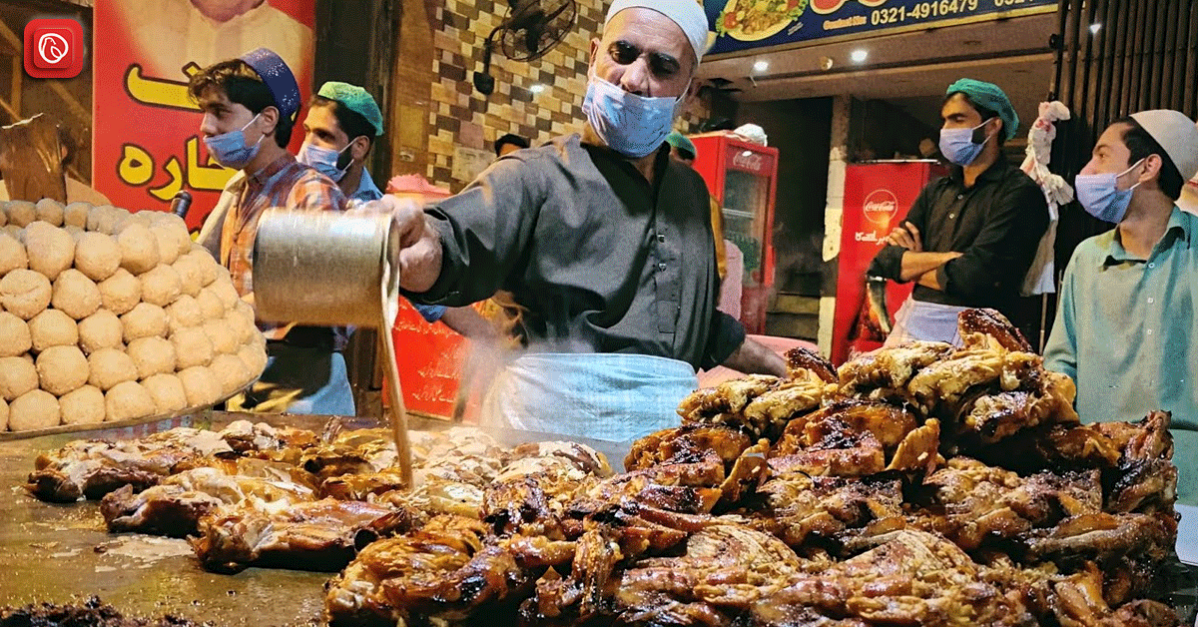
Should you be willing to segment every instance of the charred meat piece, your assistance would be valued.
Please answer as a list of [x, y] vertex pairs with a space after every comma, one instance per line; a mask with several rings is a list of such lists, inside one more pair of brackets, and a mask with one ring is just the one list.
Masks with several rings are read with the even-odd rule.
[[250, 566], [269, 567], [333, 572], [342, 569], [354, 556], [354, 540], [356, 533], [393, 512], [391, 508], [360, 502], [325, 499], [319, 501], [299, 503], [278, 510], [248, 503], [221, 507], [201, 519], [198, 526], [198, 537], [190, 540], [198, 558], [206, 569], [216, 572], [236, 572]]
[[397, 490], [402, 490], [408, 488], [398, 469], [388, 469], [383, 471], [364, 474], [350, 474], [327, 478], [320, 485], [319, 492], [321, 496], [333, 498], [340, 500], [367, 500], [374, 495], [378, 495]]
[[263, 422], [253, 423], [247, 420], [238, 420], [229, 424], [219, 435], [235, 453], [242, 456], [263, 458], [294, 463], [298, 460], [303, 451], [319, 443], [319, 435], [311, 431], [290, 427], [274, 427]]
[[968, 309], [958, 314], [958, 328], [965, 348], [994, 348], [999, 347], [1010, 352], [1034, 352], [1033, 348], [1018, 329], [1001, 313], [993, 309]]
[[1126, 604], [1117, 611], [1113, 610], [1104, 598], [1102, 574], [1094, 563], [1088, 563], [1084, 569], [1053, 584], [1053, 597], [1052, 607], [1054, 615], [1061, 627], [1178, 627], [1180, 622], [1175, 612], [1167, 606], [1153, 601], [1142, 600]]
[[484, 490], [472, 484], [456, 482], [439, 479], [432, 479], [418, 485], [414, 490], [395, 490], [372, 497], [369, 502], [417, 512], [424, 520], [441, 515], [454, 515], [479, 520], [483, 519]]
[[613, 473], [605, 455], [587, 446], [573, 442], [563, 441], [550, 441], [522, 444], [512, 449], [509, 454], [509, 464], [522, 459], [559, 458], [567, 461], [580, 472], [601, 478], [610, 477]]
[[755, 437], [776, 440], [790, 421], [818, 408], [823, 400], [828, 396], [828, 386], [821, 380], [800, 381], [796, 380], [764, 393], [753, 400], [744, 410], [742, 427]]
[[199, 520], [224, 503], [220, 498], [207, 493], [189, 490], [177, 485], [158, 485], [135, 494], [131, 485], [127, 485], [106, 495], [102, 500], [100, 509], [110, 532], [133, 532], [181, 538], [196, 534]]
[[769, 479], [758, 491], [765, 496], [765, 507], [750, 515], [755, 527], [768, 531], [793, 547], [801, 547], [816, 538], [829, 542], [839, 542], [847, 532], [858, 533], [874, 521], [903, 516], [901, 481], [890, 479], [864, 479], [812, 476], [801, 473], [791, 473]]
[[894, 452], [909, 434], [917, 428], [917, 421], [912, 412], [884, 403], [853, 400], [840, 400], [804, 417], [792, 420], [771, 452], [771, 466], [781, 471], [800, 471], [815, 475], [838, 476], [867, 476], [883, 472], [888, 466], [887, 455]]
[[616, 475], [579, 492], [568, 508], [570, 515], [580, 519], [625, 503], [635, 504], [681, 514], [705, 514], [711, 512], [721, 496], [719, 488], [726, 478], [722, 463], [673, 464]]
[[1173, 450], [1172, 437], [1169, 432], [1170, 416], [1167, 412], [1154, 412], [1138, 423], [1104, 423], [1085, 425], [1047, 425], [1024, 431], [993, 446], [977, 448], [978, 457], [986, 462], [1026, 473], [1045, 468], [1062, 469], [1101, 469], [1105, 498], [1104, 510], [1110, 512], [1170, 512], [1176, 497], [1176, 468], [1171, 461]]
[[1035, 389], [1004, 392], [991, 395], [983, 395], [964, 405], [960, 419], [957, 423], [962, 434], [976, 442], [991, 444], [1007, 438], [1025, 429], [1033, 428], [1044, 423], [1078, 423], [1078, 417], [1073, 407], [1076, 391], [1073, 381], [1065, 375], [1046, 371], [1042, 373], [1039, 383]]
[[1176, 541], [1177, 521], [1173, 514], [1124, 514], [1090, 513], [1071, 517], [1060, 522], [1057, 526], [1027, 534], [1026, 539], [1031, 556], [1059, 561], [1090, 559], [1102, 564], [1130, 556], [1154, 555], [1163, 560], [1171, 551]]
[[72, 502], [81, 498], [97, 499], [126, 485], [138, 490], [154, 485], [162, 478], [175, 472], [184, 464], [202, 458], [214, 458], [234, 455], [233, 451], [215, 432], [186, 428], [177, 428], [136, 440], [116, 442], [98, 441], [74, 441], [55, 452], [39, 456], [35, 463], [36, 470], [29, 477], [26, 489], [38, 499], [55, 502]]
[[609, 581], [603, 594], [612, 598], [612, 609], [619, 625], [732, 625], [735, 617], [747, 615], [757, 604], [772, 598], [780, 589], [798, 577], [801, 562], [792, 550], [772, 536], [734, 525], [714, 525], [694, 534], [686, 541], [684, 553], [677, 557], [655, 557], [641, 560]]
[[1025, 596], [1018, 587], [987, 582], [987, 569], [973, 561], [961, 548], [937, 535], [911, 530], [903, 530], [855, 540], [848, 548], [869, 548], [865, 552], [845, 561], [827, 566], [819, 565], [815, 574], [822, 580], [839, 581], [847, 590], [847, 599], [843, 606], [849, 615], [861, 618], [871, 625], [979, 625], [1032, 627], [1039, 624]]
[[678, 413], [688, 422], [719, 424], [718, 417], [724, 415], [736, 416], [740, 414], [753, 399], [770, 390], [776, 388], [779, 381], [777, 377], [765, 375], [752, 375], [724, 382], [714, 387], [696, 390], [680, 403]]
[[126, 486], [105, 496], [101, 503], [101, 511], [110, 532], [136, 532], [181, 537], [197, 534], [199, 520], [222, 505], [235, 505], [247, 501], [277, 507], [314, 500], [312, 490], [302, 485], [229, 474], [216, 468], [197, 468], [167, 478], [160, 484], [135, 494], [133, 486]]
[[796, 379], [783, 379], [762, 375], [753, 375], [725, 382], [714, 387], [695, 391], [680, 403], [678, 412], [683, 418], [684, 425], [725, 426], [743, 431], [753, 439], [765, 438], [776, 439], [791, 419], [817, 408], [826, 396], [835, 390], [835, 386], [814, 375]]
[[939, 420], [929, 419], [924, 425], [913, 430], [906, 435], [895, 450], [886, 469], [888, 471], [910, 472], [917, 471], [929, 474], [940, 464], [944, 461], [938, 452], [941, 434]]
[[839, 382], [841, 394], [853, 396], [889, 398], [906, 394], [906, 388], [912, 377], [921, 370], [947, 357], [953, 350], [953, 346], [948, 343], [916, 341], [891, 348], [883, 348], [859, 356], [845, 363], [839, 370]]
[[[407, 535], [381, 540], [368, 546], [327, 586], [326, 614], [331, 626], [427, 624], [430, 619], [453, 620], [463, 618], [480, 605], [500, 599], [532, 581], [534, 577], [520, 565], [518, 556], [538, 554], [526, 547], [521, 551], [502, 544], [486, 545], [487, 528], [481, 521], [451, 516], [439, 516]], [[574, 552], [542, 546], [541, 556], [572, 556]]]
[[728, 427], [699, 425], [692, 424], [659, 431], [644, 437], [634, 442], [624, 462], [626, 470], [631, 471], [672, 463], [697, 463], [714, 454], [730, 470], [731, 466], [754, 442], [746, 433]]
[[916, 526], [940, 533], [966, 550], [974, 550], [989, 542], [1014, 539], [1034, 529], [1050, 528], [1066, 518], [1101, 512], [1102, 491], [1098, 471], [1082, 471], [1057, 474], [1048, 472], [1025, 477], [960, 456], [948, 461], [947, 465], [924, 480], [924, 489], [930, 490], [930, 503], [916, 514]]
[[838, 379], [835, 367], [830, 362], [811, 350], [803, 347], [797, 347], [788, 351], [785, 355], [787, 363], [788, 379], [806, 379], [813, 377], [825, 383], [836, 383]]
[[1035, 354], [986, 349], [971, 349], [954, 352], [949, 358], [937, 362], [919, 371], [908, 384], [908, 392], [926, 414], [952, 419], [961, 414], [963, 402], [969, 401], [980, 392], [987, 394], [1040, 389], [1040, 380], [1044, 372], [1041, 357]]

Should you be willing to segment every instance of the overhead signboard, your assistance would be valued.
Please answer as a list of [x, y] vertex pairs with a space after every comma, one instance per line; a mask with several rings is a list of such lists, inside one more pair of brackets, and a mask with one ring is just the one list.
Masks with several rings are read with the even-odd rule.
[[704, 5], [711, 27], [717, 37], [710, 54], [729, 54], [766, 48], [783, 48], [822, 43], [835, 39], [866, 37], [926, 28], [1056, 11], [1057, 0], [705, 0]]

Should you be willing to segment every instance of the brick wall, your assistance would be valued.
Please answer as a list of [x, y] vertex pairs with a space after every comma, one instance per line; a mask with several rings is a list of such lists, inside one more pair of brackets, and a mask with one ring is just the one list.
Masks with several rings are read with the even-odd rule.
[[[522, 135], [537, 145], [559, 135], [580, 132], [585, 122], [581, 107], [585, 91], [591, 37], [598, 35], [607, 6], [607, 0], [576, 0], [578, 15], [575, 27], [560, 44], [544, 56], [529, 63], [509, 60], [497, 48], [492, 57], [491, 73], [497, 83], [494, 93], [488, 98], [476, 92], [472, 82], [474, 72], [482, 69], [482, 51], [487, 34], [502, 22], [508, 7], [507, 0], [447, 0], [428, 11], [433, 37], [432, 85], [428, 109], [428, 132], [426, 176], [431, 182], [457, 191], [470, 181], [453, 179], [454, 147], [490, 150], [494, 139], [507, 133]], [[705, 105], [697, 101], [676, 124], [685, 133], [704, 117]], [[534, 94], [534, 85], [542, 86], [544, 90]]]

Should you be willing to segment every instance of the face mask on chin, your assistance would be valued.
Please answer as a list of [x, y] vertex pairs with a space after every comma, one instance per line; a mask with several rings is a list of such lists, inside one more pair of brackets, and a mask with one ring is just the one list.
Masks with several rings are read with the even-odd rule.
[[1080, 174], [1075, 177], [1075, 187], [1077, 200], [1089, 214], [1105, 222], [1119, 224], [1125, 216], [1135, 189], [1141, 183], [1137, 182], [1126, 190], [1118, 190], [1118, 179], [1137, 168], [1145, 160], [1141, 159], [1126, 170], [1118, 174], [1109, 173], [1088, 175]]
[[673, 119], [684, 101], [686, 90], [680, 97], [642, 97], [626, 91], [620, 87], [592, 74], [589, 79], [587, 92], [583, 105], [583, 110], [591, 126], [608, 147], [626, 157], [637, 159], [644, 157], [660, 147], [672, 129]]

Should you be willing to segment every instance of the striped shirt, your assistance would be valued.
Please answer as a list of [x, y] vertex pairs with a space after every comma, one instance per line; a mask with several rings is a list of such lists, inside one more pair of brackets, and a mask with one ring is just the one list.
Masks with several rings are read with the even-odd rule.
[[[299, 163], [288, 152], [258, 172], [247, 176], [246, 181], [224, 221], [221, 234], [220, 261], [229, 270], [234, 286], [242, 297], [253, 293], [253, 251], [259, 220], [266, 210], [275, 208], [310, 211], [339, 210], [346, 209], [346, 199], [337, 184], [311, 167]], [[266, 326], [263, 330], [268, 339], [280, 339], [285, 333], [285, 328]]]

